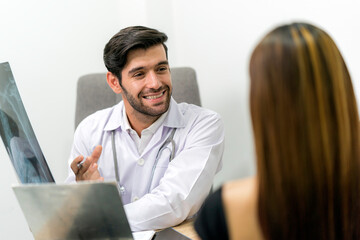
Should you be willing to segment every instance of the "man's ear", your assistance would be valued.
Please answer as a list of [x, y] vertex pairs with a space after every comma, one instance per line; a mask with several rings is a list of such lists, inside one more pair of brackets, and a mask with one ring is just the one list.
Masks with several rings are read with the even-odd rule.
[[118, 94], [121, 93], [122, 93], [122, 89], [119, 82], [118, 78], [112, 73], [111, 72], [107, 72], [106, 76], [107, 78], [107, 82], [108, 84], [114, 92]]

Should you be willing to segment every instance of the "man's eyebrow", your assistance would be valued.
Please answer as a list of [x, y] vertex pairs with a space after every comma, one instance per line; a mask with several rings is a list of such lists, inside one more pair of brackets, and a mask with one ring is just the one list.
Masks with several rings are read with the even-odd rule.
[[156, 66], [163, 65], [169, 65], [168, 61], [167, 60], [159, 62]]
[[[139, 67], [132, 68], [131, 71], [130, 69], [128, 73], [129, 75], [139, 70], [145, 69], [145, 67], [141, 66]], [[168, 61], [166, 60], [164, 61], [160, 61], [160, 62], [156, 64], [156, 66], [165, 65], [169, 65]]]
[[128, 73], [129, 75], [139, 70], [144, 69], [144, 67], [140, 66], [142, 67], [136, 67], [131, 69]]

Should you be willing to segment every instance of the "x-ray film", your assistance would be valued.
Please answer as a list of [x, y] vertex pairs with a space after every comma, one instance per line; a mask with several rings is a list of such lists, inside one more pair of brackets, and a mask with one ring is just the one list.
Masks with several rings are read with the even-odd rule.
[[21, 183], [35, 183], [54, 182], [54, 179], [52, 175], [42, 152], [39, 145], [23, 104], [13, 76], [9, 63], [5, 62], [0, 64], [0, 134], [11, 161]]

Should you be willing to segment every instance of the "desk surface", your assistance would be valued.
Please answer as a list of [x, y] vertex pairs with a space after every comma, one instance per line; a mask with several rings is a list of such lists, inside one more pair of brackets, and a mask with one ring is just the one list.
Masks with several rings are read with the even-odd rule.
[[195, 230], [193, 225], [194, 221], [195, 220], [187, 220], [182, 223], [181, 224], [174, 227], [173, 228], [177, 231], [188, 237], [193, 240], [200, 240], [200, 238], [197, 234]]

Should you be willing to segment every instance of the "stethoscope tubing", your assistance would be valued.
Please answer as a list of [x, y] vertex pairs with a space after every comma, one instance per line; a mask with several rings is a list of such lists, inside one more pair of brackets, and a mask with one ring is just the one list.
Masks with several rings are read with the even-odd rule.
[[119, 184], [120, 182], [120, 175], [118, 170], [118, 166], [117, 155], [115, 145], [115, 139], [114, 134], [115, 136], [115, 130], [114, 130], [112, 131], [111, 132], [111, 137], [113, 153], [114, 164], [116, 180]]

